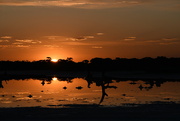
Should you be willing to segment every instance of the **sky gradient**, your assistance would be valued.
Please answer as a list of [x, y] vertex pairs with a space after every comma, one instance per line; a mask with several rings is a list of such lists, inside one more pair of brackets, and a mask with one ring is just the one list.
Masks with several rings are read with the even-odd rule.
[[86, 59], [90, 59], [94, 57], [101, 57], [105, 58], [107, 57], [114, 58], [118, 57], [133, 58], [164, 56], [171, 57], [180, 57], [180, 0], [0, 0], [0, 60], [35, 60], [44, 59], [49, 56], [56, 59], [69, 57], [73, 57], [75, 61], [80, 61]]

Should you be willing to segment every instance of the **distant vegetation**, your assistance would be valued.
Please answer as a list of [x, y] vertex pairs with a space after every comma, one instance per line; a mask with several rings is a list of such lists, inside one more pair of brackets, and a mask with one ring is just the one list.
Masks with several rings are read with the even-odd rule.
[[51, 57], [47, 57], [46, 59], [42, 60], [35, 61], [29, 62], [31, 61], [0, 61], [0, 70], [2, 71], [15, 70], [57, 70], [61, 71], [68, 70], [77, 71], [75, 70], [81, 71], [79, 70], [94, 71], [114, 71], [118, 70], [119, 71], [142, 71], [161, 72], [180, 72], [180, 58], [168, 58], [163, 56], [159, 56], [155, 58], [147, 57], [141, 59], [133, 58], [129, 59], [125, 58], [119, 58], [119, 57], [114, 59], [108, 58], [101, 58], [97, 57], [90, 60], [84, 60], [80, 62], [75, 62], [74, 63], [73, 58], [70, 57], [66, 59], [59, 59], [56, 63], [51, 61]]

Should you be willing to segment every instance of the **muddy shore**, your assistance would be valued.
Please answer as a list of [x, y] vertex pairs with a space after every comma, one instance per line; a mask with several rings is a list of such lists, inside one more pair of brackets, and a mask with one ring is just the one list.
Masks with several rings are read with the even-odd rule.
[[118, 120], [125, 121], [135, 120], [139, 121], [143, 120], [148, 121], [156, 120], [161, 121], [178, 121], [180, 118], [180, 104], [152, 104], [148, 105], [144, 105], [123, 107], [108, 107], [81, 105], [73, 105], [67, 108], [52, 108], [32, 107], [11, 108], [0, 108], [0, 116], [2, 121], [6, 121], [17, 120], [19, 121], [24, 120], [34, 120], [32, 121], [41, 120], [45, 121], [56, 120], [77, 120], [75, 121], [84, 120], [95, 120], [114, 121]]

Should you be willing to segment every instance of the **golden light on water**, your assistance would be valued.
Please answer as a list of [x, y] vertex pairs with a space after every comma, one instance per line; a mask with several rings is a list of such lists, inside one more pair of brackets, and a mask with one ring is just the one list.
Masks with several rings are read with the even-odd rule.
[[53, 59], [50, 61], [54, 62], [58, 62], [58, 59]]
[[[81, 78], [74, 78], [71, 83], [67, 83], [67, 81], [58, 81], [58, 78], [54, 76], [52, 79], [53, 82], [49, 84], [46, 83], [43, 87], [41, 83], [43, 80], [33, 79], [27, 79], [27, 81], [19, 80], [9, 80], [7, 84], [6, 81], [2, 81], [2, 85], [4, 85], [4, 88], [0, 88], [0, 107], [17, 107], [18, 104], [19, 107], [36, 106], [49, 107], [49, 105], [70, 104], [98, 104], [100, 100], [101, 96], [103, 92], [102, 90], [102, 86], [97, 86], [96, 83], [91, 84], [91, 88], [87, 88], [87, 81]], [[145, 81], [137, 81], [137, 84], [130, 84], [131, 81], [114, 82], [109, 85], [118, 87], [115, 89], [106, 88], [105, 91], [111, 98], [104, 98], [103, 105], [114, 105], [119, 106], [125, 103], [143, 104], [147, 104], [153, 101], [164, 101], [168, 102], [169, 101], [178, 102], [180, 99], [179, 86], [180, 86], [179, 82], [168, 82], [164, 83], [161, 87], [154, 86], [151, 90], [147, 91], [146, 89], [141, 90], [137, 87]], [[80, 87], [78, 86], [84, 87], [80, 91], [75, 87]], [[34, 97], [26, 97], [31, 94]]]

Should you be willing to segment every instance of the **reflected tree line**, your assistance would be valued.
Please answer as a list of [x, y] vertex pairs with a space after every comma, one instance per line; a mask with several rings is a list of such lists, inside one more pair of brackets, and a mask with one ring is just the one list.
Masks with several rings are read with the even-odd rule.
[[89, 70], [93, 71], [93, 70], [97, 71], [108, 70], [114, 70], [127, 71], [140, 70], [156, 72], [179, 72], [180, 70], [180, 58], [168, 58], [163, 56], [159, 56], [155, 58], [147, 57], [139, 59], [135, 58], [128, 59], [126, 58], [120, 58], [118, 57], [114, 59], [108, 58], [101, 58], [97, 57], [90, 60], [84, 60], [80, 62], [75, 62], [74, 63], [73, 58], [69, 57], [66, 59], [59, 59], [56, 63], [52, 61], [51, 57], [47, 57], [47, 58], [43, 60], [33, 61], [32, 62], [28, 61], [0, 61], [0, 70], [2, 71], [15, 70], [62, 70]]
[[[101, 87], [101, 90], [102, 94], [99, 103], [100, 104], [102, 103], [106, 96], [108, 96], [108, 93], [107, 95], [106, 90], [110, 89], [110, 88], [114, 89], [118, 88], [117, 86], [113, 85], [113, 83], [117, 83], [125, 81], [130, 81], [130, 83], [128, 84], [134, 85], [138, 85], [137, 87], [141, 90], [143, 90], [148, 91], [156, 86], [157, 87], [161, 87], [162, 84], [166, 82], [172, 81], [176, 81], [174, 80], [150, 80], [152, 79], [144, 80], [140, 80], [144, 83], [139, 83], [139, 79], [135, 79], [131, 80], [127, 79], [115, 79], [107, 77], [106, 76], [104, 73], [105, 72], [102, 72], [102, 76], [97, 78], [93, 78], [92, 74], [89, 72], [86, 77], [82, 78], [87, 81], [87, 87], [90, 88], [91, 88], [91, 85], [94, 84], [99, 87]], [[30, 79], [34, 79], [42, 81], [40, 82], [42, 86], [47, 85], [45, 84], [50, 84], [54, 81], [53, 77], [40, 77], [33, 78], [33, 77]], [[11, 79], [22, 80], [26, 80], [31, 78], [24, 78], [26, 77], [20, 78], [21, 77], [14, 78], [16, 77], [10, 78], [2, 78], [1, 76], [0, 81], [0, 88], [4, 88], [3, 83], [1, 82], [5, 81], [8, 85], [8, 81], [13, 80]], [[66, 81], [68, 83], [73, 83], [73, 79], [77, 78], [76, 77], [54, 77], [55, 78], [56, 78], [56, 81]], [[80, 90], [84, 88], [85, 87], [79, 86], [74, 88]], [[68, 89], [68, 87], [64, 86], [63, 88], [64, 90]]]

